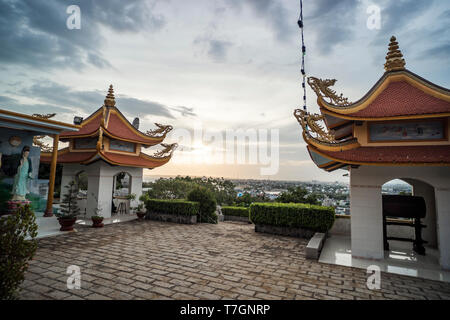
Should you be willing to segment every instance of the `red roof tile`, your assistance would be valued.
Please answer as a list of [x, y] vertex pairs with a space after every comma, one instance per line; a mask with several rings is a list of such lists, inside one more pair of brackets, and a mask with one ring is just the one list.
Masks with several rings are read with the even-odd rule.
[[[69, 138], [73, 136], [89, 135], [90, 134], [96, 131], [100, 126], [101, 119], [102, 113], [98, 111], [97, 115], [93, 114], [92, 120], [86, 119], [84, 125], [82, 122], [81, 126], [82, 126], [80, 130], [76, 132], [72, 131], [67, 131], [63, 132], [60, 134], [60, 138], [63, 139], [67, 137]], [[86, 123], [87, 120], [89, 120], [90, 121]]]
[[[145, 154], [141, 153], [139, 156], [131, 155], [127, 155], [108, 152], [103, 152], [99, 155], [102, 156], [104, 160], [111, 164], [115, 165], [119, 165], [137, 167], [147, 168], [151, 169], [166, 164], [170, 159], [170, 157], [165, 158], [161, 159], [153, 159]], [[67, 163], [79, 163], [87, 161], [93, 158], [97, 153], [96, 151], [88, 152], [72, 152], [66, 151], [69, 149], [62, 149], [58, 154], [57, 162], [62, 164]], [[45, 163], [51, 163], [51, 156], [48, 154], [42, 154], [40, 162]]]
[[[82, 162], [88, 160], [94, 156], [97, 152], [96, 151], [88, 152], [69, 152], [67, 147], [66, 149], [59, 150], [57, 162], [60, 163], [77, 163]], [[44, 163], [49, 163], [51, 162], [51, 158], [52, 157], [47, 154], [41, 154], [41, 156], [40, 161]]]
[[138, 156], [132, 156], [121, 154], [106, 152], [102, 153], [102, 154], [106, 160], [112, 163], [119, 163], [122, 165], [127, 166], [142, 167], [151, 169], [163, 165], [169, 161], [170, 157], [166, 159], [152, 159], [148, 156], [142, 153]]
[[160, 143], [165, 137], [158, 138], [144, 137], [136, 132], [138, 129], [131, 128], [125, 124], [123, 119], [115, 112], [111, 112], [109, 118], [106, 130], [111, 134], [118, 137], [136, 142], [141, 143], [148, 145], [154, 145]]
[[[330, 151], [320, 150], [321, 153], [330, 157], [344, 161], [368, 163], [385, 163], [389, 162], [396, 163], [428, 163], [432, 164], [445, 163], [450, 163], [450, 146], [446, 145], [441, 145], [439, 146], [395, 146], [389, 147], [385, 146], [375, 147], [361, 147], [354, 149], [343, 151]], [[315, 151], [313, 147], [311, 151]]]
[[446, 113], [450, 112], [450, 102], [439, 99], [428, 94], [417, 88], [405, 81], [399, 81], [397, 82], [391, 82], [383, 92], [382, 91], [376, 99], [365, 108], [357, 112], [348, 114], [349, 116], [362, 117], [371, 117], [371, 118], [396, 116], [407, 115], [414, 115], [440, 113]]

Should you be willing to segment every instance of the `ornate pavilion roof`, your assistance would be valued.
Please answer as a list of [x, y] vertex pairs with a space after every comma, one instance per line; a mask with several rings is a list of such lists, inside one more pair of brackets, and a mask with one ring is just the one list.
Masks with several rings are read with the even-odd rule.
[[408, 70], [386, 72], [365, 96], [356, 102], [346, 105], [334, 104], [326, 101], [321, 94], [318, 98], [318, 103], [321, 108], [321, 112], [338, 118], [352, 120], [364, 120], [368, 121], [375, 120], [396, 118], [397, 119], [406, 118], [441, 117], [450, 115], [450, 90], [438, 86], [422, 78]]
[[[405, 69], [406, 64], [395, 37], [391, 37], [386, 57], [385, 72], [373, 87], [359, 100], [353, 103], [330, 88], [337, 81], [328, 79], [324, 80], [312, 77], [308, 78], [308, 83], [318, 96], [317, 101], [322, 114], [311, 114], [299, 109], [295, 110], [294, 114], [303, 129], [303, 138], [307, 144], [309, 154], [318, 167], [330, 171], [351, 166], [366, 165], [423, 165], [450, 166], [450, 145], [448, 141], [448, 125], [450, 114], [450, 90], [439, 86]], [[366, 143], [362, 145], [355, 136], [355, 125], [362, 126], [364, 122], [379, 121], [389, 122], [408, 119], [428, 119], [434, 118], [444, 123], [444, 139], [440, 144], [423, 142], [415, 145], [410, 144], [397, 144], [376, 143], [372, 145]], [[321, 125], [321, 120], [326, 127]]]
[[66, 141], [70, 139], [98, 136], [101, 128], [104, 134], [112, 138], [124, 141], [140, 143], [147, 147], [148, 146], [155, 145], [163, 141], [167, 134], [172, 130], [172, 126], [167, 126], [156, 124], [159, 129], [150, 130], [145, 133], [141, 132], [131, 124], [115, 105], [115, 99], [112, 85], [111, 84], [103, 106], [98, 109], [80, 124], [81, 128], [78, 132], [62, 132], [60, 136], [60, 141]]
[[308, 83], [318, 96], [317, 101], [322, 113], [341, 119], [373, 121], [383, 119], [388, 120], [393, 119], [435, 117], [450, 116], [450, 90], [439, 86], [425, 79], [406, 69], [404, 60], [395, 37], [391, 37], [388, 52], [386, 58], [385, 69], [386, 71], [373, 87], [360, 99], [353, 103], [341, 95], [337, 95], [330, 87], [335, 84], [336, 79], [320, 79], [312, 77], [308, 78]]
[[[66, 131], [61, 133], [60, 138], [61, 141], [68, 141], [91, 137], [97, 139], [96, 147], [89, 149], [73, 149], [73, 142], [69, 147], [59, 150], [57, 161], [59, 163], [78, 163], [87, 165], [96, 161], [102, 160], [112, 165], [117, 165], [139, 167], [151, 169], [165, 164], [170, 160], [177, 144], [166, 144], [162, 143], [168, 132], [172, 131], [172, 126], [164, 126], [157, 123], [158, 129], [148, 131], [144, 133], [135, 128], [115, 106], [115, 101], [113, 89], [111, 84], [103, 106], [97, 110], [81, 123], [79, 132], [74, 132]], [[104, 137], [106, 137], [135, 144], [135, 152], [115, 151], [104, 147]], [[151, 156], [142, 152], [140, 146], [148, 147], [159, 144], [164, 148]], [[48, 163], [51, 161], [51, 153], [41, 152], [41, 162]]]

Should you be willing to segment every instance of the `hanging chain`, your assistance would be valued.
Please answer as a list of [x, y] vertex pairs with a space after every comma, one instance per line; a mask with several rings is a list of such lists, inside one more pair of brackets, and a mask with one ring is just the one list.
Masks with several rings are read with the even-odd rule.
[[306, 78], [305, 65], [305, 61], [306, 49], [304, 39], [304, 32], [303, 13], [302, 0], [300, 0], [300, 15], [298, 21], [298, 25], [301, 30], [301, 36], [302, 46], [301, 51], [302, 49], [301, 60], [301, 70], [302, 78], [303, 98], [303, 110], [307, 112], [306, 101]]

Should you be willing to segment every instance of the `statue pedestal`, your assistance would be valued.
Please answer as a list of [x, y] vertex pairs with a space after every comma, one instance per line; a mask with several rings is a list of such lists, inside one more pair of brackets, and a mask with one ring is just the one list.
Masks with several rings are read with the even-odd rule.
[[25, 200], [11, 200], [7, 201], [8, 210], [8, 214], [14, 214], [16, 211], [18, 207], [28, 204], [29, 206], [31, 203], [31, 201]]

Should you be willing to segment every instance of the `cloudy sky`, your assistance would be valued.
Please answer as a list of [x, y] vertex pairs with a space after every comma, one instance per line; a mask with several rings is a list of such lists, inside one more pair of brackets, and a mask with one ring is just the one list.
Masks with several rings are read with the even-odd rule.
[[[214, 136], [225, 135], [225, 130], [266, 130], [279, 131], [279, 171], [271, 176], [261, 176], [261, 164], [220, 164], [202, 163], [208, 156], [208, 142], [193, 138], [192, 144], [182, 140], [171, 164], [151, 171], [146, 170], [145, 175], [208, 175], [238, 178], [267, 178], [274, 179], [347, 181], [342, 170], [330, 174], [319, 169], [311, 162], [301, 135], [301, 130], [291, 112], [301, 104], [300, 67], [300, 34], [297, 25], [299, 5], [297, 0], [128, 0], [69, 0], [0, 0], [0, 108], [31, 114], [56, 112], [56, 120], [71, 122], [74, 115], [86, 117], [102, 105], [109, 83], [114, 85], [118, 108], [131, 120], [137, 116], [141, 117], [141, 131], [154, 128], [153, 122], [173, 125], [175, 129], [167, 142], [179, 141], [174, 135], [200, 128]], [[405, 58], [408, 69], [441, 86], [450, 87], [450, 2], [443, 0], [407, 0], [387, 1], [345, 0], [304, 0], [305, 33], [307, 50], [306, 71], [308, 75], [338, 79], [335, 89], [355, 102], [382, 76], [384, 60], [390, 36], [395, 34]], [[66, 22], [68, 18], [67, 6], [77, 4], [81, 11], [81, 29], [67, 29]], [[380, 7], [380, 29], [369, 29], [366, 24], [372, 12], [367, 12], [372, 4]], [[308, 89], [308, 111], [318, 112], [314, 93]]]

